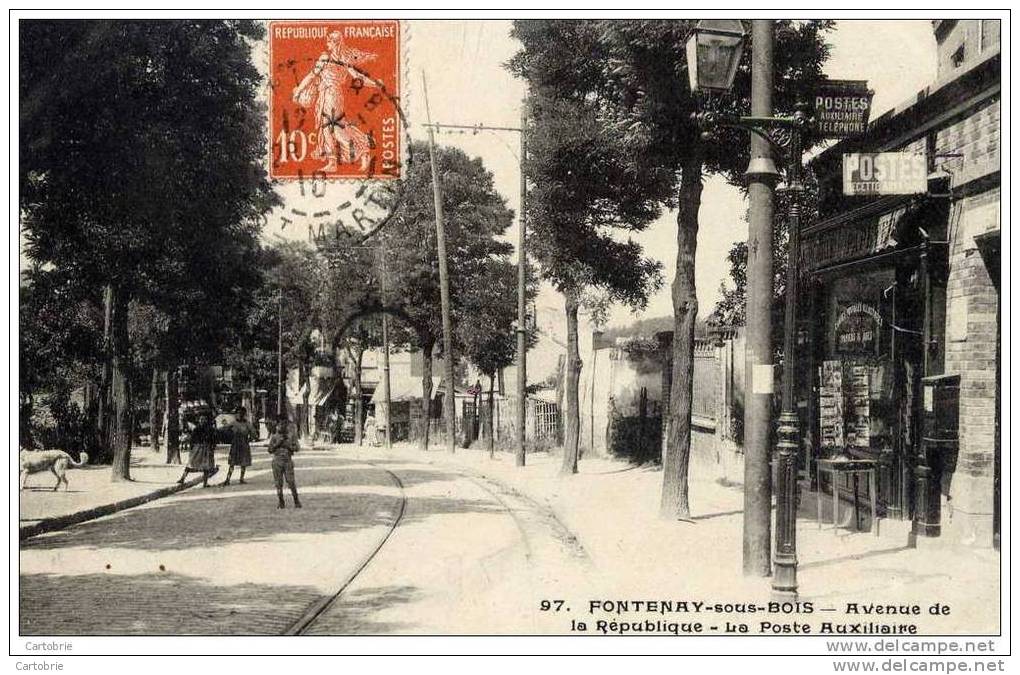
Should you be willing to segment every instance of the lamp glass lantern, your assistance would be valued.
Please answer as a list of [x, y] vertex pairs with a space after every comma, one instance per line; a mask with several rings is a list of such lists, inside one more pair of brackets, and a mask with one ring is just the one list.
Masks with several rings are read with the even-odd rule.
[[691, 91], [727, 91], [731, 89], [744, 47], [747, 35], [742, 22], [736, 19], [703, 19], [698, 22], [686, 44], [686, 51]]

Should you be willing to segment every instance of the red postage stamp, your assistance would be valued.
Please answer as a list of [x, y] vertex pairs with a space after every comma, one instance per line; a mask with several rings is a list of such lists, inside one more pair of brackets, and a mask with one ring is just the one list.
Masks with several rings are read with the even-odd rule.
[[270, 85], [270, 177], [277, 179], [390, 179], [401, 178], [401, 124], [399, 104], [401, 81], [400, 22], [396, 20], [332, 20], [328, 21], [272, 21], [269, 26]]

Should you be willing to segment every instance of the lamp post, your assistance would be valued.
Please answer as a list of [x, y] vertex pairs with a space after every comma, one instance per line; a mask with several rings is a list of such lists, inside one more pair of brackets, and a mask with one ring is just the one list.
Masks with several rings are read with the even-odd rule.
[[[786, 191], [792, 196], [789, 211], [789, 244], [784, 331], [782, 406], [777, 428], [776, 476], [776, 541], [772, 590], [775, 598], [787, 600], [797, 597], [796, 513], [797, 501], [797, 453], [800, 443], [799, 419], [795, 402], [795, 357], [800, 205], [799, 201], [802, 190], [802, 136], [810, 121], [806, 105], [798, 104], [795, 114], [789, 117], [772, 117], [774, 21], [756, 19], [752, 24], [752, 116], [732, 119], [701, 113], [696, 117], [707, 128], [725, 126], [745, 129], [752, 133], [751, 160], [748, 169], [752, 240], [771, 242], [774, 193], [778, 173], [772, 160], [772, 150], [786, 159]], [[738, 22], [700, 21], [687, 43], [688, 62], [692, 90], [726, 91], [730, 88], [740, 59], [745, 32]], [[756, 320], [768, 328], [768, 318], [760, 316], [762, 310], [768, 314], [772, 287], [771, 252], [753, 268], [749, 250], [748, 273], [748, 331], [762, 326], [751, 326], [752, 309]], [[765, 342], [756, 349], [758, 358], [772, 359], [768, 331], [764, 331]], [[771, 392], [771, 385], [758, 387], [756, 380], [752, 389]], [[748, 562], [745, 544], [745, 572]], [[745, 514], [745, 528], [749, 525]]]

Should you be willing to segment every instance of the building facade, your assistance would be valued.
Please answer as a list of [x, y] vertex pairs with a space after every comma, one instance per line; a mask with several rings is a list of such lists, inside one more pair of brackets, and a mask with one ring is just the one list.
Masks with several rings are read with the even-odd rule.
[[[806, 465], [819, 456], [845, 455], [876, 460], [880, 467], [879, 503], [886, 516], [913, 519], [915, 536], [977, 546], [998, 545], [999, 404], [1000, 76], [999, 22], [986, 20], [933, 21], [938, 51], [938, 79], [910, 100], [871, 122], [866, 134], [835, 144], [811, 163], [819, 183], [820, 220], [802, 229], [799, 263], [805, 307], [798, 331], [798, 379]], [[927, 163], [927, 193], [873, 197], [843, 195], [843, 157], [844, 153], [905, 152], [924, 156]]]

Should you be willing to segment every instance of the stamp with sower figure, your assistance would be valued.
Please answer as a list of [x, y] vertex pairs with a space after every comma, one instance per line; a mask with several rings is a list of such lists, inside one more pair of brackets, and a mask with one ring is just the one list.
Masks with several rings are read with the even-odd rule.
[[401, 83], [400, 43], [401, 29], [399, 20], [352, 20], [348, 21], [272, 21], [269, 26], [271, 95], [270, 102], [270, 177], [283, 180], [396, 179], [401, 178], [401, 119], [398, 105]]

